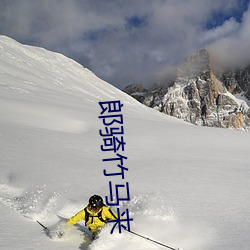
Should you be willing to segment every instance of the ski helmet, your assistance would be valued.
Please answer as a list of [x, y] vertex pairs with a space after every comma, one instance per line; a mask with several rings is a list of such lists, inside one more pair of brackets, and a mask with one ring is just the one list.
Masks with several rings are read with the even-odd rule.
[[90, 197], [89, 201], [89, 205], [92, 211], [93, 210], [98, 210], [103, 207], [104, 204], [103, 201], [102, 197], [98, 195], [94, 195]]

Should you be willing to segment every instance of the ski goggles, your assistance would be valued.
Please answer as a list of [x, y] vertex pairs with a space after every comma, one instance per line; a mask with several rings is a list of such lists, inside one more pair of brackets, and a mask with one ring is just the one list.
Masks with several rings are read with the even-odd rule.
[[100, 208], [96, 206], [92, 205], [90, 205], [90, 210], [94, 212], [96, 212], [100, 210]]

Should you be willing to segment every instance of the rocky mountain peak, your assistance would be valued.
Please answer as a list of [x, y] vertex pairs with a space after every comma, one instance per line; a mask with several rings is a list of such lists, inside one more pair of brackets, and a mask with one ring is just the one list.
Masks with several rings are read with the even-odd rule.
[[178, 67], [177, 72], [177, 77], [193, 77], [197, 75], [201, 75], [206, 73], [206, 72], [210, 70], [210, 65], [209, 54], [207, 50], [206, 49], [202, 49], [193, 55], [189, 57]]
[[159, 87], [155, 87], [149, 90], [138, 91], [138, 86], [136, 91], [128, 93], [144, 104], [168, 115], [171, 115], [197, 125], [216, 127], [243, 129], [250, 129], [250, 111], [249, 107], [245, 101], [237, 98], [232, 94], [237, 93], [248, 93], [247, 89], [249, 85], [250, 76], [249, 71], [243, 70], [239, 72], [229, 72], [221, 74], [215, 74], [212, 69], [210, 57], [208, 50], [203, 49], [189, 57], [178, 67], [176, 79], [173, 84]]

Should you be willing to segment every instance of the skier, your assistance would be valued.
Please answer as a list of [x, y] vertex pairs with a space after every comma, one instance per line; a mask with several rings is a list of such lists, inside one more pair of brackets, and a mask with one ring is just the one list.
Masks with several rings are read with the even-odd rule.
[[71, 225], [75, 224], [81, 220], [85, 220], [85, 224], [89, 229], [92, 233], [92, 238], [94, 239], [97, 235], [101, 229], [103, 227], [104, 227], [107, 222], [108, 221], [117, 219], [117, 214], [114, 212], [111, 213], [109, 208], [103, 203], [103, 200], [101, 196], [97, 195], [92, 195], [89, 200], [89, 204], [83, 209], [73, 216], [67, 221], [67, 224]]

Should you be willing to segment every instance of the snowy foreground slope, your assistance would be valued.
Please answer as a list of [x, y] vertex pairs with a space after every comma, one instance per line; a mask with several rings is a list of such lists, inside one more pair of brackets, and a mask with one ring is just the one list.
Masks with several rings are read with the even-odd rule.
[[[180, 247], [186, 250], [225, 250], [250, 250], [250, 159], [249, 152], [250, 136], [249, 132], [197, 127], [159, 113], [140, 104], [114, 87], [98, 78], [88, 70], [64, 56], [41, 49], [22, 45], [4, 36], [0, 36], [0, 202], [1, 221], [0, 249], [66, 249], [113, 250], [162, 249], [164, 248], [125, 232], [110, 234], [110, 227], [103, 230], [99, 238], [92, 245], [79, 227], [74, 227], [60, 240], [47, 237], [35, 220], [40, 220], [50, 227], [59, 221], [58, 215], [68, 218], [87, 204], [89, 196], [95, 193], [105, 196], [109, 194], [108, 182], [112, 179], [103, 175], [103, 169], [108, 168], [102, 160], [110, 153], [101, 151], [100, 146], [103, 142], [98, 131], [104, 127], [99, 117], [101, 111], [98, 101], [120, 100], [124, 105], [122, 112], [124, 119], [124, 139], [126, 143], [124, 153], [128, 158], [124, 166], [130, 169], [125, 174], [125, 180], [129, 182], [131, 200], [124, 203], [124, 208], [128, 208], [132, 218], [131, 230], [173, 247]], [[121, 180], [117, 175], [113, 180]]]

